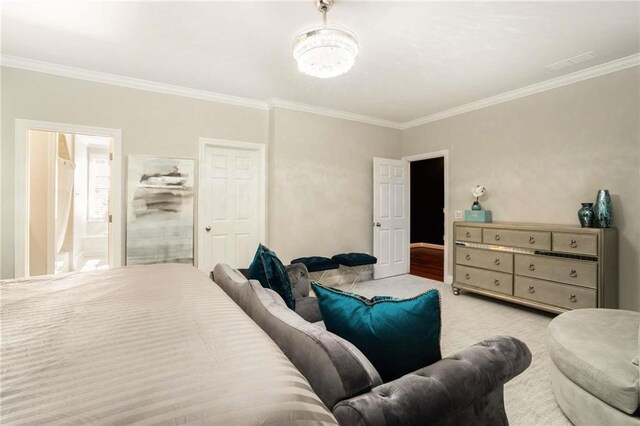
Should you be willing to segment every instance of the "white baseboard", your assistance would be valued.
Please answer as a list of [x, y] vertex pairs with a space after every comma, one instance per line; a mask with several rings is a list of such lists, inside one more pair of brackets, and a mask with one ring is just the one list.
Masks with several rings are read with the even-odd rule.
[[412, 248], [428, 248], [440, 250], [444, 250], [444, 245], [441, 245], [429, 243], [411, 243], [410, 246]]

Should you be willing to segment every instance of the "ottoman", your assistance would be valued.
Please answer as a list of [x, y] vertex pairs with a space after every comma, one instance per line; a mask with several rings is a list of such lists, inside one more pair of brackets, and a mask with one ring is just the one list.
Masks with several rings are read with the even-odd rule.
[[320, 278], [315, 279], [323, 284], [325, 280], [329, 275], [329, 271], [331, 271], [339, 268], [339, 264], [335, 261], [326, 257], [318, 256], [313, 256], [309, 257], [305, 257], [297, 258], [291, 261], [292, 264], [304, 264], [310, 274], [321, 272]]
[[640, 426], [639, 405], [640, 396], [639, 391], [638, 344], [640, 325], [640, 313], [613, 309], [578, 309], [561, 314], [552, 320], [548, 329], [548, 347], [553, 366], [551, 373], [552, 389], [556, 400], [565, 415], [576, 425], [590, 425], [595, 424]]
[[368, 267], [377, 263], [377, 258], [365, 253], [343, 253], [332, 256], [332, 259], [341, 265], [355, 272], [355, 277], [350, 288], [354, 289], [356, 285], [362, 278]]

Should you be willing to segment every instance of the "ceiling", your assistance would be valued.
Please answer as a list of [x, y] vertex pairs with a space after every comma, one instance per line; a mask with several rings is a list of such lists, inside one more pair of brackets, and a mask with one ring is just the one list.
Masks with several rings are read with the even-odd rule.
[[[337, 0], [328, 16], [329, 22], [348, 26], [360, 39], [360, 54], [353, 69], [345, 75], [326, 80], [313, 78], [298, 72], [291, 54], [291, 41], [298, 32], [322, 21], [311, 0], [291, 2], [47, 2], [2, 1], [2, 54], [265, 101], [272, 97], [399, 122], [404, 122], [631, 55], [640, 51], [640, 2], [366, 2]], [[545, 67], [551, 64], [593, 50], [595, 58], [556, 71]]]

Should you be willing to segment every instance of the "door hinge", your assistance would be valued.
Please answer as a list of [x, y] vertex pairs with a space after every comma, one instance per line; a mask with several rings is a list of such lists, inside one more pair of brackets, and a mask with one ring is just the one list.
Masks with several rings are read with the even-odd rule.
[[108, 222], [111, 223], [113, 222], [113, 218], [111, 214], [109, 214], [108, 217]]
[[113, 161], [113, 153], [109, 153], [109, 160]]

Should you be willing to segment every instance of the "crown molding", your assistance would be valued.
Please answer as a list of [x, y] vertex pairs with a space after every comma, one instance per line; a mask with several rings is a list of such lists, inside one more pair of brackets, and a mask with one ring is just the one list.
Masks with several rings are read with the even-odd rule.
[[466, 104], [416, 119], [402, 123], [402, 129], [407, 129], [461, 114], [484, 108], [513, 100], [545, 91], [568, 85], [628, 68], [640, 65], [640, 54], [635, 54], [572, 73], [500, 94]]
[[7, 55], [1, 55], [2, 66], [56, 75], [135, 89], [191, 98], [263, 110], [267, 110], [267, 103], [263, 101], [190, 88], [112, 74], [30, 59], [26, 58]]
[[403, 130], [495, 105], [538, 93], [568, 85], [592, 78], [640, 65], [640, 52], [629, 56], [572, 73], [449, 109], [405, 122], [399, 122], [323, 107], [270, 97], [268, 102], [179, 86], [100, 72], [8, 55], [1, 55], [1, 66], [27, 70], [142, 90], [264, 110], [269, 110], [275, 107], [292, 110], [390, 128]]
[[305, 112], [328, 117], [348, 120], [373, 125], [396, 129], [403, 129], [403, 123], [344, 111], [316, 106], [292, 101], [275, 98], [270, 98], [268, 102], [268, 109], [280, 108], [297, 111]]

